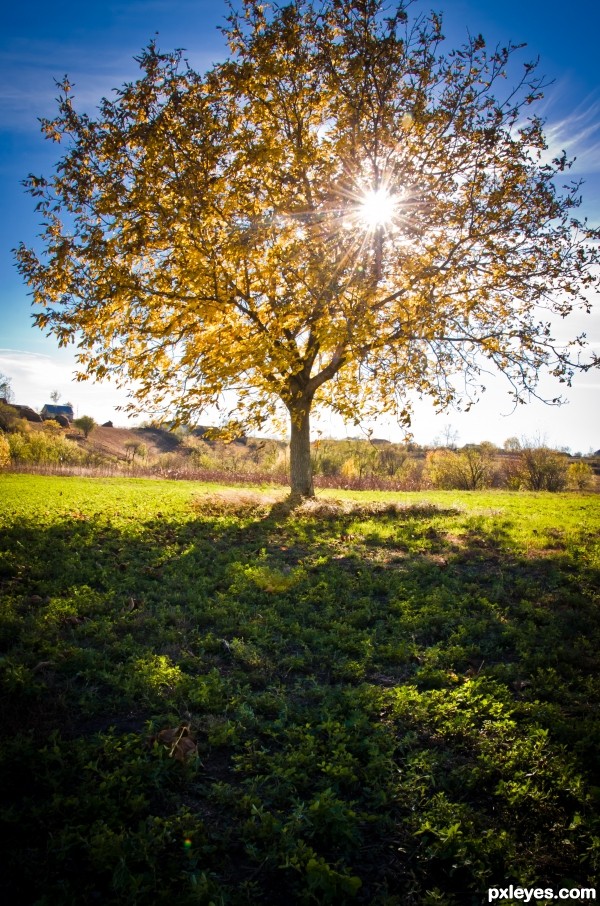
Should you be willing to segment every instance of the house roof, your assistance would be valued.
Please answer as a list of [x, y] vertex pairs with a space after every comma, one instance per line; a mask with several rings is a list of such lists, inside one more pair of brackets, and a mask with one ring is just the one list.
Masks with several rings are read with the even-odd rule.
[[73, 410], [72, 406], [68, 405], [47, 404], [43, 406], [42, 412], [51, 415], [60, 415], [73, 416]]

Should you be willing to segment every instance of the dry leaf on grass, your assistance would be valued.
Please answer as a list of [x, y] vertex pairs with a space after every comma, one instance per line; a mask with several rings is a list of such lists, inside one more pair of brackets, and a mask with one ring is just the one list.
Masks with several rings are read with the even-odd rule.
[[190, 735], [190, 731], [189, 726], [184, 724], [172, 729], [170, 728], [164, 729], [158, 733], [155, 739], [165, 747], [168, 751], [169, 756], [183, 762], [197, 754], [197, 746], [194, 740]]

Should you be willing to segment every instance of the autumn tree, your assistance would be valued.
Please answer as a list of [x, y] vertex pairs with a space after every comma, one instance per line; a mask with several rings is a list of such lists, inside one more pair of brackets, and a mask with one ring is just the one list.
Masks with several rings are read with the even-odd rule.
[[555, 491], [563, 490], [567, 483], [568, 457], [562, 453], [544, 446], [525, 446], [522, 450], [519, 457], [519, 470], [523, 487], [536, 491], [542, 490]]
[[126, 458], [128, 462], [134, 463], [137, 455], [141, 459], [145, 459], [148, 455], [148, 447], [142, 441], [136, 440], [131, 440], [126, 442], [124, 446], [126, 451]]
[[14, 392], [12, 386], [12, 379], [3, 373], [0, 373], [0, 399], [4, 400], [7, 404], [14, 402]]
[[84, 415], [83, 416], [76, 418], [73, 423], [75, 427], [76, 427], [83, 432], [85, 438], [88, 439], [89, 434], [98, 426], [92, 416]]
[[482, 36], [469, 37], [457, 50], [445, 51], [440, 16], [412, 15], [415, 6], [403, 0], [392, 9], [382, 0], [297, 0], [284, 6], [244, 0], [223, 28], [230, 55], [203, 75], [193, 70], [180, 52], [162, 53], [152, 43], [139, 57], [141, 76], [102, 101], [96, 116], [76, 112], [72, 86], [63, 80], [56, 119], [43, 121], [45, 136], [65, 145], [54, 174], [25, 181], [45, 221], [41, 250], [18, 248], [18, 267], [32, 288], [38, 326], [53, 333], [61, 344], [77, 342], [81, 377], [113, 377], [131, 392], [131, 410], [157, 405], [190, 422], [208, 405], [224, 405], [235, 391], [234, 428], [258, 426], [285, 406], [291, 426], [290, 483], [294, 493], [311, 496], [310, 414], [324, 405], [351, 421], [387, 413], [409, 424], [411, 394], [429, 396], [440, 411], [452, 404], [469, 406], [478, 396], [486, 369], [503, 371], [516, 402], [534, 395], [543, 368], [568, 384], [576, 368], [593, 364], [578, 358], [581, 339], [563, 345], [553, 338], [553, 321], [579, 307], [589, 310], [598, 233], [576, 217], [581, 187], [568, 178], [569, 162], [563, 152], [552, 159], [536, 107], [544, 86], [534, 64], [521, 60], [520, 46], [487, 48]]

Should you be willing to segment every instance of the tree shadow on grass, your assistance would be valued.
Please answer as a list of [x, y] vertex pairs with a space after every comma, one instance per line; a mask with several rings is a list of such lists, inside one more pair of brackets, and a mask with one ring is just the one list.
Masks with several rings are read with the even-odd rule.
[[[124, 661], [149, 651], [197, 671], [213, 667], [231, 675], [232, 665], [255, 680], [289, 682], [314, 670], [329, 682], [359, 682], [376, 672], [405, 681], [443, 683], [442, 670], [467, 674], [476, 665], [503, 674], [522, 690], [537, 688], [530, 675], [561, 669], [570, 688], [597, 660], [597, 623], [593, 590], [599, 586], [600, 571], [573, 559], [567, 551], [516, 551], [506, 528], [473, 528], [457, 538], [433, 525], [408, 534], [350, 537], [345, 533], [357, 514], [316, 511], [300, 519], [284, 518], [282, 511], [242, 524], [211, 517], [175, 524], [162, 520], [149, 522], [136, 534], [81, 519], [44, 527], [18, 524], [4, 534], [0, 580], [7, 603], [0, 626], [0, 643], [15, 686], [6, 706], [17, 699], [19, 667], [24, 669], [32, 688], [43, 688], [43, 679], [50, 671], [78, 696], [87, 682], [86, 701], [93, 711], [94, 688], [98, 691]], [[431, 519], [432, 509], [412, 508], [370, 516], [387, 529]], [[457, 511], [435, 511], [449, 517]]]
[[[360, 516], [337, 512], [204, 516], [180, 523], [158, 518], [132, 530], [85, 517], [44, 526], [20, 522], [3, 534], [1, 576], [4, 607], [1, 628], [3, 694], [0, 720], [7, 742], [3, 765], [13, 781], [8, 803], [28, 828], [43, 820], [56, 840], [48, 852], [34, 844], [41, 880], [57, 896], [57, 870], [69, 881], [72, 898], [101, 895], [110, 903], [128, 894], [127, 872], [164, 886], [181, 873], [182, 809], [188, 808], [207, 872], [207, 897], [244, 889], [251, 902], [301, 901], [318, 864], [337, 902], [351, 901], [352, 877], [363, 880], [355, 902], [383, 902], [395, 889], [399, 902], [419, 904], [433, 887], [458, 895], [494, 877], [512, 877], [524, 868], [548, 879], [571, 877], [589, 842], [585, 798], [570, 781], [579, 773], [587, 790], [597, 783], [598, 622], [594, 596], [599, 571], [562, 550], [517, 550], [506, 527], [477, 525], [458, 535], [450, 531], [456, 511], [408, 510], [363, 514], [382, 530], [347, 533]], [[175, 766], [149, 745], [148, 721], [156, 729], [189, 719], [202, 746], [199, 765]], [[15, 871], [32, 855], [31, 846], [11, 820]], [[113, 838], [123, 840], [126, 871], [116, 896], [110, 860], [118, 861]], [[82, 842], [71, 843], [64, 820], [96, 835], [90, 853]], [[446, 837], [458, 821], [460, 846]], [[152, 853], [152, 872], [138, 853]], [[123, 782], [139, 795], [121, 796]], [[74, 788], [79, 811], [66, 801]]]

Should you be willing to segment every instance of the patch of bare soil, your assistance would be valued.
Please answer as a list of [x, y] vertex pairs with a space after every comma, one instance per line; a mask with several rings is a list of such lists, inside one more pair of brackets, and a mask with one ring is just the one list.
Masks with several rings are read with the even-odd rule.
[[170, 453], [180, 448], [181, 444], [180, 439], [172, 433], [161, 429], [143, 428], [128, 429], [122, 428], [97, 427], [90, 435], [86, 444], [87, 448], [123, 460], [127, 459], [128, 454], [126, 445], [133, 441], [145, 445], [150, 456], [154, 456], [164, 453]]

